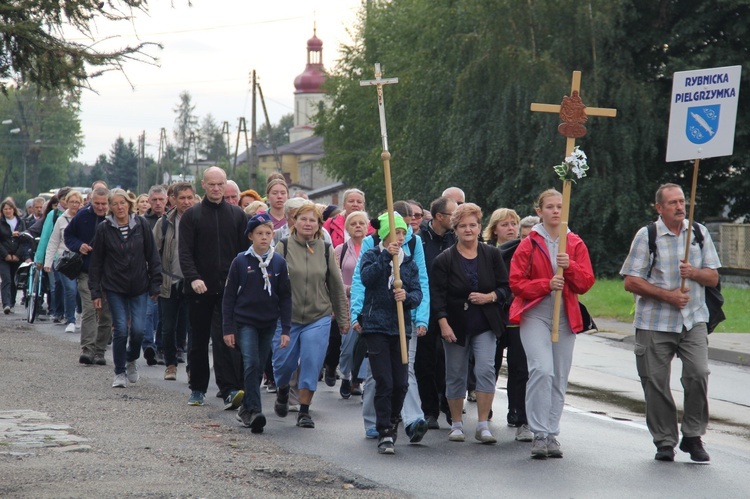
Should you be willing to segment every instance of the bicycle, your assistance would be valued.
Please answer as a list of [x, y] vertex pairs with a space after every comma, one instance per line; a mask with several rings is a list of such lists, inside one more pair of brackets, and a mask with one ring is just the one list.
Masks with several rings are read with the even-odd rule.
[[[37, 318], [44, 302], [46, 277], [42, 269], [33, 262], [22, 263], [19, 267], [16, 273], [16, 287], [23, 292], [22, 302], [26, 308], [26, 319], [28, 323], [33, 324]], [[36, 238], [32, 247], [35, 247], [38, 242], [38, 238]], [[24, 232], [22, 235], [30, 238], [31, 236]]]

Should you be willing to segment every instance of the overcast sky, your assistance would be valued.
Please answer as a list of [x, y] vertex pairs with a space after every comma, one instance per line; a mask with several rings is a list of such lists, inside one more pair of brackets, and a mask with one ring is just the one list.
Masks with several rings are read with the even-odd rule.
[[159, 58], [159, 67], [133, 62], [125, 66], [126, 76], [116, 71], [91, 80], [96, 93], [84, 90], [80, 114], [85, 143], [78, 160], [92, 164], [100, 154], [107, 154], [118, 136], [137, 142], [137, 135], [146, 130], [146, 155], [157, 156], [160, 128], [165, 127], [170, 140], [180, 93], [186, 89], [192, 96], [196, 114], [201, 118], [210, 112], [219, 125], [224, 121], [229, 121], [234, 145], [239, 116], [245, 116], [249, 129], [251, 108], [249, 74], [253, 69], [257, 71], [272, 124], [276, 123], [282, 115], [293, 112], [293, 79], [304, 70], [306, 62], [306, 41], [313, 35], [313, 22], [317, 22], [317, 35], [323, 42], [323, 61], [326, 68], [332, 68], [338, 58], [340, 45], [351, 41], [347, 30], [354, 26], [362, 0], [192, 0], [193, 6], [188, 8], [186, 0], [150, 0], [149, 14], [138, 14], [132, 25], [122, 22], [110, 25], [99, 23], [97, 38], [118, 35], [116, 39], [103, 42], [100, 46], [133, 44], [140, 40], [164, 44], [163, 50], [153, 49], [148, 52]]

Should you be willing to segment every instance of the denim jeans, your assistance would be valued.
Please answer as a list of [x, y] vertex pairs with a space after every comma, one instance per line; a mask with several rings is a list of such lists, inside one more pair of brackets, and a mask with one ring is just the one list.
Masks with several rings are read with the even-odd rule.
[[146, 307], [146, 316], [144, 328], [144, 333], [142, 343], [142, 349], [150, 348], [155, 349], [155, 332], [159, 320], [158, 305], [158, 301], [149, 300]]
[[54, 285], [51, 289], [52, 305], [52, 313], [51, 315], [59, 317], [65, 317], [66, 315], [65, 289], [60, 277], [62, 275], [56, 271], [52, 271], [48, 273], [50, 284], [54, 278]]
[[77, 300], [76, 298], [78, 293], [77, 282], [75, 279], [71, 280], [59, 272], [55, 272], [55, 281], [60, 283], [63, 289], [64, 302], [64, 315], [66, 320], [66, 324], [74, 324], [76, 319], [75, 316], [77, 304]]
[[[115, 374], [125, 373], [126, 368], [126, 362], [132, 362], [139, 358], [144, 329], [147, 302], [149, 298], [147, 293], [132, 297], [106, 290], [107, 299], [112, 318], [113, 330], [113, 341], [112, 345], [115, 368]], [[128, 334], [128, 320], [130, 320], [130, 334]]]
[[235, 336], [236, 344], [240, 351], [244, 368], [244, 388], [245, 394], [242, 405], [251, 412], [261, 412], [262, 408], [260, 390], [265, 362], [271, 350], [271, 346], [275, 331], [275, 324], [268, 327], [260, 328], [248, 325], [239, 325]]
[[185, 336], [187, 324], [187, 298], [182, 292], [183, 286], [182, 281], [177, 284], [172, 285], [169, 298], [159, 297], [159, 306], [161, 313], [162, 330], [161, 347], [163, 349], [166, 366], [177, 365], [176, 355], [178, 347], [184, 350]]

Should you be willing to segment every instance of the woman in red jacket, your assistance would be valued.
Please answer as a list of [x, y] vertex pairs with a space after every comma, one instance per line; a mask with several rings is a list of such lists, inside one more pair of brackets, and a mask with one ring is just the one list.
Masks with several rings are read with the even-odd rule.
[[[561, 229], [562, 195], [554, 189], [548, 189], [538, 197], [535, 209], [542, 222], [534, 226], [530, 235], [520, 243], [511, 261], [509, 281], [515, 297], [510, 309], [510, 323], [520, 323], [520, 335], [527, 358], [529, 374], [526, 393], [526, 409], [529, 428], [535, 434], [531, 452], [533, 458], [562, 457], [562, 450], [556, 438], [560, 431], [559, 427], [573, 354], [576, 333], [584, 329], [577, 296], [586, 293], [595, 282], [587, 248], [579, 236], [568, 231], [566, 253], [558, 253], [559, 237]], [[551, 342], [551, 331], [555, 291], [562, 290], [562, 303], [559, 327], [559, 342]], [[563, 268], [563, 276], [555, 275], [558, 267]]]

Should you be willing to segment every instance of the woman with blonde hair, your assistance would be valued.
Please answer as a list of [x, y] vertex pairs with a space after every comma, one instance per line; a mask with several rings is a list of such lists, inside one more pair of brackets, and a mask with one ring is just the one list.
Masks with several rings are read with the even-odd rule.
[[273, 370], [278, 389], [274, 412], [280, 417], [285, 417], [289, 409], [290, 380], [295, 370], [299, 367], [299, 378], [298, 382], [300, 407], [296, 425], [305, 428], [315, 428], [309, 410], [317, 385], [318, 377], [326, 352], [331, 321], [331, 313], [335, 312], [342, 335], [349, 331], [349, 314], [344, 285], [334, 252], [323, 239], [322, 214], [313, 203], [306, 201], [296, 210], [290, 237], [280, 240], [275, 250], [286, 259], [292, 288], [292, 325], [287, 346], [282, 348], [281, 329], [279, 324], [274, 339]]
[[144, 333], [147, 301], [150, 297], [155, 301], [158, 297], [162, 280], [160, 258], [148, 220], [134, 214], [134, 202], [123, 189], [115, 188], [109, 192], [109, 213], [96, 228], [88, 275], [88, 284], [95, 309], [102, 309], [102, 298], [105, 294], [112, 318], [113, 330], [113, 355], [115, 376], [112, 387], [125, 388], [128, 382], [136, 383], [139, 377], [136, 361], [139, 357]]
[[[521, 241], [512, 258], [510, 268], [510, 285], [515, 297], [509, 312], [511, 323], [520, 324], [520, 336], [527, 359], [529, 376], [526, 388], [525, 406], [529, 429], [534, 434], [531, 452], [532, 458], [541, 459], [548, 457], [561, 458], [563, 454], [557, 438], [560, 432], [560, 424], [575, 342], [575, 334], [584, 330], [583, 322], [577, 296], [586, 293], [593, 285], [595, 280], [587, 248], [580, 237], [569, 231], [561, 234], [562, 195], [553, 188], [539, 194], [535, 208], [542, 222], [534, 226], [529, 236]], [[552, 343], [551, 334], [555, 294], [558, 290], [562, 292], [562, 304], [559, 323], [559, 340]], [[566, 238], [566, 252], [561, 254], [558, 250], [561, 236]], [[557, 274], [558, 267], [563, 269], [562, 275]]]
[[[52, 272], [56, 261], [68, 249], [64, 241], [64, 230], [83, 204], [83, 197], [80, 191], [72, 190], [65, 196], [66, 211], [57, 218], [45, 252], [44, 267], [45, 272]], [[55, 281], [59, 280], [63, 288], [63, 299], [66, 328], [66, 333], [75, 333], [76, 329], [75, 324], [76, 320], [75, 315], [77, 305], [76, 298], [78, 292], [77, 287], [77, 279], [71, 279], [56, 270], [54, 271]]]
[[138, 215], [143, 216], [150, 210], [151, 206], [150, 206], [148, 194], [141, 194], [135, 199], [136, 212]]
[[520, 217], [513, 209], [505, 208], [499, 208], [494, 211], [491, 216], [488, 224], [484, 231], [483, 235], [484, 241], [488, 244], [495, 246], [499, 246], [508, 241], [518, 238], [518, 229], [520, 221]]

